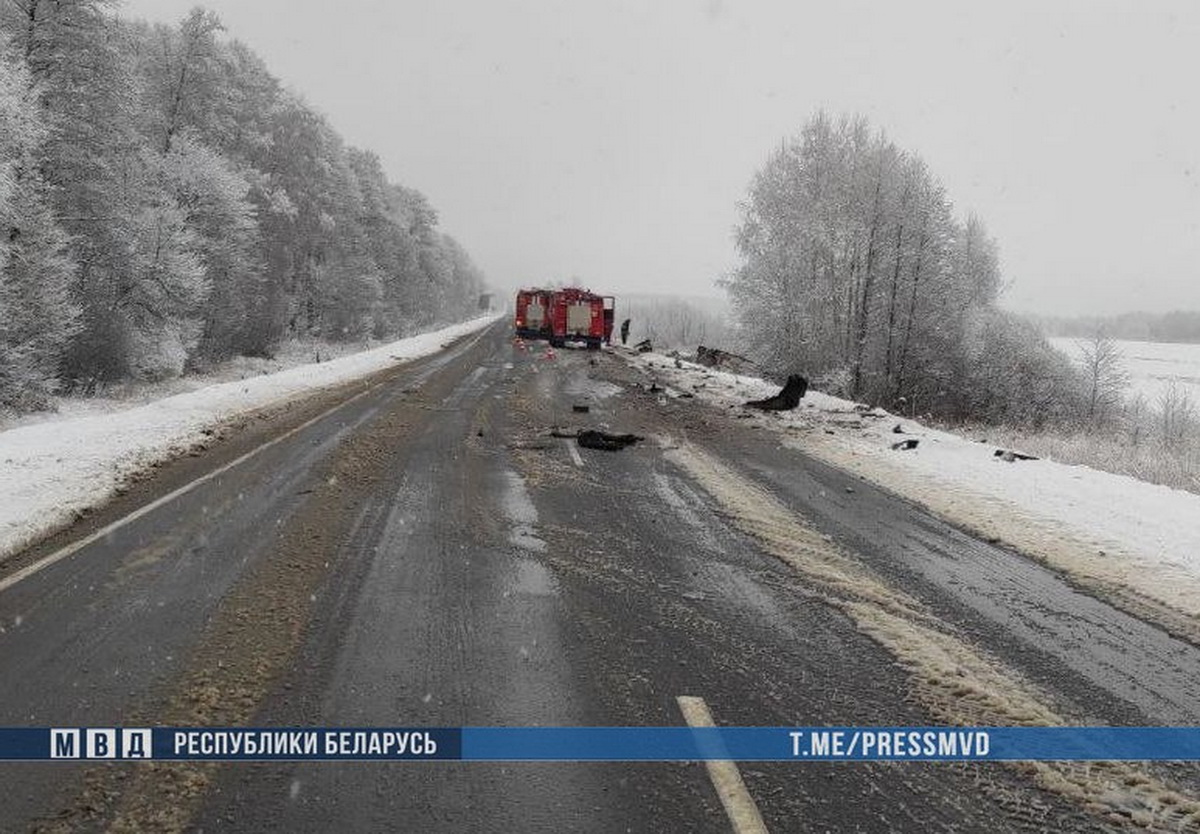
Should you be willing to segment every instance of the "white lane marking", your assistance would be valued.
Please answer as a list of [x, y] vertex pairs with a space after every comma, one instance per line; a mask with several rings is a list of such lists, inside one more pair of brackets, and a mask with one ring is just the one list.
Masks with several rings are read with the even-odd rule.
[[585, 465], [580, 455], [575, 446], [570, 440], [565, 439], [563, 441], [572, 460], [576, 466], [581, 468]]
[[[759, 811], [748, 791], [734, 762], [726, 760], [707, 760], [705, 764], [709, 775], [733, 827], [735, 834], [767, 834], [767, 829]], [[695, 696], [677, 696], [677, 702], [688, 725], [692, 727], [712, 727], [716, 726], [707, 705], [702, 698]]]
[[[385, 384], [391, 380], [384, 380], [369, 387], [277, 437], [257, 447], [226, 464], [194, 480], [77, 541], [27, 566], [0, 580], [0, 593], [48, 567], [68, 557], [89, 545], [232, 469], [262, 452], [299, 433]], [[461, 346], [460, 353], [466, 351], [482, 338], [483, 330], [475, 338]], [[435, 370], [446, 362], [435, 365]]]
[[520, 474], [511, 470], [505, 470], [503, 474], [504, 480], [504, 490], [501, 499], [502, 510], [512, 526], [512, 530], [509, 538], [510, 542], [524, 549], [543, 553], [546, 549], [546, 543], [537, 536], [538, 513], [525, 485], [524, 480]]
[[121, 528], [241, 464], [267, 449], [293, 436], [373, 391], [377, 385], [364, 390], [281, 435], [257, 447], [233, 460], [138, 509], [83, 538], [0, 580], [0, 593], [25, 579], [56, 563]]

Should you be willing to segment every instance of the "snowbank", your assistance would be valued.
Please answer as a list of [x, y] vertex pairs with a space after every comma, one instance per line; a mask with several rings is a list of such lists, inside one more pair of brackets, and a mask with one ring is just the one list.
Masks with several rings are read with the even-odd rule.
[[129, 473], [165, 459], [203, 439], [203, 431], [237, 415], [266, 407], [382, 370], [400, 360], [410, 360], [437, 352], [446, 341], [477, 331], [495, 320], [495, 316], [487, 316], [322, 363], [302, 365], [272, 374], [213, 385], [124, 410], [66, 419], [46, 420], [0, 432], [0, 560], [70, 521], [79, 511], [106, 501]]
[[[810, 390], [794, 413], [756, 414], [747, 421], [781, 432], [784, 444], [861, 475], [926, 506], [949, 520], [1010, 544], [1102, 589], [1123, 589], [1192, 617], [1200, 616], [1200, 495], [1087, 468], [1045, 460], [1006, 461], [995, 456], [998, 446], [930, 428], [879, 409], [869, 410], [852, 402]], [[673, 359], [647, 354], [635, 360], [669, 385], [726, 408], [775, 393], [780, 387], [756, 378], [734, 375], [687, 363], [677, 369]], [[915, 450], [893, 450], [893, 444], [910, 438], [919, 441]]]

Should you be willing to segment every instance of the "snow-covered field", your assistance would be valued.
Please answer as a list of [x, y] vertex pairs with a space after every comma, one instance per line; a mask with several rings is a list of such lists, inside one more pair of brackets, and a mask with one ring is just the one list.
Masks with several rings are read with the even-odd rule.
[[[1200, 495], [1143, 482], [1132, 478], [1046, 460], [1007, 461], [996, 456], [997, 446], [924, 426], [877, 409], [869, 411], [851, 402], [810, 390], [796, 411], [779, 414], [756, 413], [752, 420], [781, 434], [781, 442], [851, 471], [922, 504], [946, 519], [1012, 545], [1095, 586], [1123, 589], [1190, 616], [1200, 616]], [[779, 386], [754, 378], [725, 373], [684, 362], [681, 370], [667, 357], [647, 355], [635, 359], [668, 385], [725, 408], [777, 392]], [[910, 451], [893, 450], [893, 443], [916, 438], [918, 447]]]
[[122, 409], [112, 399], [91, 407], [80, 405], [75, 413], [33, 421], [0, 432], [0, 560], [70, 521], [77, 512], [106, 501], [131, 473], [169, 458], [205, 438], [203, 432], [235, 416], [280, 403], [381, 370], [400, 361], [406, 361], [437, 352], [445, 342], [479, 330], [496, 318], [491, 315], [320, 363], [298, 365], [287, 370], [214, 384]]
[[[1129, 394], [1142, 394], [1150, 406], [1155, 406], [1166, 389], [1173, 383], [1190, 394], [1193, 400], [1200, 403], [1200, 344], [1183, 344], [1114, 340], [1124, 357], [1124, 365], [1130, 379]], [[1087, 340], [1057, 337], [1049, 339], [1052, 345], [1078, 361]]]

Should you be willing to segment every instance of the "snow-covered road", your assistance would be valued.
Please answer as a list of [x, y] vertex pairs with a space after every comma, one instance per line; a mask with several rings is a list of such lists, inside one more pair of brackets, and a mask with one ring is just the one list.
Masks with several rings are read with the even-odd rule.
[[123, 410], [72, 418], [47, 420], [0, 431], [0, 561], [72, 520], [81, 512], [107, 501], [132, 474], [182, 453], [206, 439], [206, 434], [229, 419], [369, 375], [398, 363], [435, 353], [447, 342], [481, 329], [497, 318], [490, 315], [329, 361], [299, 366], [276, 373], [214, 385]]
[[[783, 434], [784, 442], [832, 464], [851, 471], [922, 504], [948, 520], [1037, 557], [1090, 586], [1119, 593], [1128, 604], [1149, 600], [1190, 617], [1200, 617], [1200, 495], [1075, 465], [1046, 460], [1004, 461], [985, 437], [973, 438], [937, 430], [878, 409], [870, 411], [849, 401], [810, 391], [794, 413], [747, 414], [747, 420]], [[779, 387], [754, 377], [740, 376], [649, 354], [637, 360], [674, 388], [725, 408], [739, 408], [744, 401], [773, 394]], [[894, 450], [892, 445], [906, 439], [918, 440], [915, 450]]]

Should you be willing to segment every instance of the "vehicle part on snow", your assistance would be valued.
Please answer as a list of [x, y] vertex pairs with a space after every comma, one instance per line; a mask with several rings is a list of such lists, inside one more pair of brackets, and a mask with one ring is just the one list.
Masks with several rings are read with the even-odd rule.
[[763, 410], [774, 411], [792, 410], [797, 407], [801, 399], [807, 391], [807, 380], [801, 375], [790, 375], [785, 386], [778, 394], [768, 398], [746, 402], [746, 406]]
[[757, 373], [760, 369], [752, 360], [720, 349], [701, 346], [697, 346], [696, 363], [707, 367], [724, 369], [736, 373]]
[[997, 449], [994, 453], [994, 457], [998, 458], [1007, 462], [1014, 462], [1020, 460], [1039, 460], [1039, 457], [1017, 451], [1001, 449]]
[[577, 444], [581, 447], [609, 451], [619, 451], [645, 439], [640, 436], [632, 434], [611, 434], [607, 432], [596, 430], [581, 430], [577, 436]]

